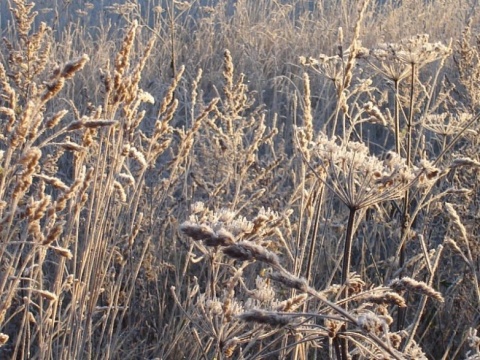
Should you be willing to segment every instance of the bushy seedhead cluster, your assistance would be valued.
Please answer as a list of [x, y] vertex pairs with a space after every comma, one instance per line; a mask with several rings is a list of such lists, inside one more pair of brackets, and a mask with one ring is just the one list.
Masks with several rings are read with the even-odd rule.
[[311, 67], [315, 69], [324, 76], [335, 84], [336, 87], [340, 85], [340, 81], [342, 80], [345, 63], [343, 59], [336, 55], [332, 56], [328, 56], [324, 54], [322, 54], [317, 57], [319, 58], [307, 57], [303, 56], [299, 57], [299, 63], [304, 66]]
[[[371, 206], [380, 202], [400, 198], [405, 190], [413, 185], [414, 181], [422, 171], [416, 171], [406, 165], [406, 161], [393, 152], [388, 152], [383, 161], [370, 153], [368, 147], [363, 143], [350, 141], [344, 142], [335, 137], [331, 138], [320, 132], [317, 137], [310, 145], [308, 152], [315, 155], [311, 162], [312, 169], [322, 178], [322, 173], [327, 174], [325, 181], [326, 186], [346, 205], [350, 208], [360, 209]], [[298, 138], [303, 138], [304, 129], [298, 128]]]
[[418, 35], [404, 39], [397, 43], [387, 43], [379, 44], [377, 47], [370, 50], [367, 59], [378, 72], [382, 74], [387, 78], [393, 81], [400, 81], [408, 76], [412, 70], [411, 65], [415, 66], [416, 71], [428, 64], [437, 60], [445, 58], [451, 55], [452, 51], [451, 47], [445, 45], [440, 42], [433, 43], [429, 42], [429, 34], [420, 34]]
[[[467, 112], [463, 112], [456, 114], [448, 113], [444, 112], [439, 114], [431, 114], [426, 116], [423, 126], [430, 131], [440, 136], [444, 137], [448, 136], [452, 136], [456, 134], [463, 129], [465, 124], [471, 119], [473, 115]], [[472, 129], [466, 129], [467, 133], [476, 134], [476, 132]]]
[[475, 360], [480, 359], [480, 337], [478, 337], [478, 333], [477, 329], [471, 328], [470, 328], [467, 335], [468, 344], [471, 349], [466, 353], [466, 357], [465, 360]]
[[[356, 274], [351, 274], [345, 286], [350, 289], [351, 303], [356, 305], [348, 312], [340, 305], [326, 298], [339, 293], [333, 286], [320, 292], [313, 289], [304, 278], [292, 274], [284, 265], [283, 256], [268, 249], [268, 224], [278, 223], [278, 215], [264, 210], [250, 222], [240, 217], [242, 223], [247, 224], [242, 231], [231, 230], [237, 216], [234, 212], [223, 210], [216, 212], [209, 211], [202, 203], [195, 203], [192, 207], [192, 216], [180, 226], [180, 230], [196, 243], [201, 242], [205, 245], [220, 250], [224, 258], [216, 256], [217, 252], [213, 253], [215, 264], [231, 264], [235, 270], [233, 276], [227, 277], [225, 288], [219, 298], [207, 285], [206, 291], [198, 296], [196, 307], [200, 307], [201, 316], [196, 315], [195, 307], [186, 307], [184, 311], [193, 312], [197, 329], [202, 329], [204, 336], [214, 336], [219, 344], [226, 344], [235, 337], [235, 349], [227, 346], [219, 349], [224, 354], [238, 354], [251, 347], [245, 334], [255, 331], [250, 327], [256, 323], [255, 332], [268, 331], [270, 335], [284, 331], [285, 327], [301, 333], [314, 325], [313, 319], [318, 318], [324, 319], [328, 331], [316, 331], [315, 336], [311, 337], [312, 345], [329, 337], [337, 341], [342, 335], [342, 324], [349, 322], [359, 333], [359, 339], [368, 351], [356, 349], [353, 353], [365, 354], [372, 351], [395, 354], [395, 350], [386, 345], [392, 335], [389, 328], [393, 321], [387, 309], [390, 306], [406, 307], [406, 303], [403, 297], [387, 288], [379, 288], [367, 290], [365, 282]], [[258, 263], [271, 269], [260, 272], [267, 277], [257, 275], [254, 289], [248, 289], [247, 268]], [[283, 288], [295, 293], [289, 298], [281, 300], [279, 291]], [[221, 241], [224, 231], [231, 235], [229, 241]], [[312, 312], [298, 311], [301, 305], [305, 308], [317, 309]], [[216, 274], [223, 273], [221, 265], [214, 265]], [[213, 324], [221, 324], [222, 331], [216, 331]], [[264, 221], [266, 226], [257, 226], [260, 219]], [[319, 309], [314, 306], [315, 302], [319, 303]], [[308, 300], [312, 301], [308, 307]]]

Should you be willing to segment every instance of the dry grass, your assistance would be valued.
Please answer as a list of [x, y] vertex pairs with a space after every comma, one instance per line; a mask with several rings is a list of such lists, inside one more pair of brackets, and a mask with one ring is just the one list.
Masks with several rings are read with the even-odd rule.
[[104, 10], [95, 2], [49, 9], [42, 1], [11, 0], [0, 3], [3, 45], [0, 55], [0, 353], [1, 359], [301, 359], [479, 359], [479, 259], [480, 149], [478, 16], [473, 2], [361, 1], [316, 2], [308, 1], [181, 1], [106, 3]]

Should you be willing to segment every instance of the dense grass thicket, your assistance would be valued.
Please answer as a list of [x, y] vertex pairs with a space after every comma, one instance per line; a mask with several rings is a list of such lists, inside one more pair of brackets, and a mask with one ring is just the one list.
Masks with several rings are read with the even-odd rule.
[[0, 25], [3, 40], [0, 49], [0, 359], [288, 359], [480, 359], [480, 187], [480, 21], [476, 1], [237, 0], [55, 1], [1, 0]]

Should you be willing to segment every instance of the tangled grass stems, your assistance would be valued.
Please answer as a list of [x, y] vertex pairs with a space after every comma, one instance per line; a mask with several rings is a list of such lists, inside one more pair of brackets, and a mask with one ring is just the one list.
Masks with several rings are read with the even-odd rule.
[[[123, 5], [93, 2], [49, 9], [26, 0], [0, 2], [1, 15], [12, 13], [12, 23], [2, 22], [3, 46], [0, 53], [0, 358], [126, 358], [260, 358], [394, 358], [385, 347], [399, 358], [474, 358], [478, 352], [476, 328], [477, 281], [478, 145], [477, 90], [479, 50], [474, 38], [475, 13], [468, 2], [428, 2], [392, 4], [383, 2], [312, 4], [299, 0], [288, 2], [236, 2], [234, 10], [226, 0], [205, 6], [203, 2], [167, 2], [161, 6], [133, 1]], [[445, 300], [428, 302], [427, 292], [409, 295], [405, 331], [393, 333], [395, 307], [405, 308], [405, 299], [385, 285], [395, 277], [423, 280], [431, 295]], [[400, 231], [403, 212], [395, 182], [403, 174], [389, 151], [410, 161], [409, 216], [404, 234]], [[416, 33], [428, 26], [431, 39], [454, 38], [454, 61], [447, 60], [445, 48]], [[285, 327], [240, 320], [241, 314], [274, 315]], [[372, 154], [384, 168], [377, 173], [360, 166]], [[405, 246], [405, 264], [398, 270], [398, 237]], [[325, 143], [342, 157], [321, 149], [321, 128], [329, 134]], [[314, 53], [300, 60], [307, 68], [296, 68], [298, 54]], [[335, 56], [316, 55], [336, 47]], [[472, 19], [470, 25], [461, 24], [466, 14]], [[438, 324], [453, 324], [439, 332]], [[449, 22], [437, 20], [450, 13]], [[345, 252], [351, 263], [341, 263]], [[160, 46], [168, 36], [168, 47]]]

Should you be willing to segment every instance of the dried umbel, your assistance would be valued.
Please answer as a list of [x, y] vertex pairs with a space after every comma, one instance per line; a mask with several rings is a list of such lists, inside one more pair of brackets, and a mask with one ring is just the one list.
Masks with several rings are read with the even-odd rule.
[[446, 46], [441, 43], [430, 43], [428, 34], [422, 34], [409, 38], [405, 39], [397, 43], [387, 43], [381, 44], [369, 51], [369, 56], [365, 57], [375, 70], [383, 75], [387, 78], [393, 81], [398, 82], [407, 77], [411, 74], [413, 64], [417, 70], [427, 64], [446, 57], [450, 55], [452, 51], [451, 48]]
[[338, 86], [343, 77], [343, 71], [345, 64], [345, 60], [344, 60], [338, 56], [329, 56], [322, 54], [317, 58], [299, 56], [299, 61], [301, 65], [311, 67], [315, 69]]
[[[465, 125], [473, 116], [472, 114], [466, 112], [462, 112], [455, 114], [443, 112], [438, 114], [430, 114], [426, 116], [423, 125], [425, 128], [434, 133], [443, 136], [451, 136], [456, 134], [464, 129]], [[466, 129], [465, 132], [475, 135], [476, 133], [473, 129]]]
[[321, 132], [312, 144], [312, 153], [316, 153], [316, 158], [312, 159], [314, 163], [313, 168], [320, 168], [329, 175], [324, 179], [319, 176], [326, 186], [336, 194], [342, 202], [350, 208], [361, 209], [381, 202], [401, 198], [405, 189], [411, 187], [416, 176], [414, 172], [406, 165], [406, 161], [394, 153], [389, 153], [385, 160], [381, 160], [375, 156], [370, 155], [368, 148], [362, 143], [349, 141], [337, 141], [336, 137], [330, 138]]
[[[218, 211], [211, 211], [205, 208], [203, 203], [198, 202], [192, 205], [192, 214], [189, 219], [180, 225], [180, 230], [195, 241], [201, 240], [208, 246], [231, 246], [242, 241], [244, 239], [248, 239], [248, 242], [240, 246], [242, 249], [233, 247], [228, 250], [234, 255], [244, 250], [248, 252], [258, 253], [254, 248], [248, 250], [245, 248], [250, 246], [249, 243], [254, 244], [251, 240], [256, 236], [262, 239], [265, 234], [288, 214], [280, 215], [268, 209], [261, 208], [256, 216], [251, 220], [245, 218], [228, 209], [222, 209]], [[243, 255], [247, 257], [252, 257], [249, 255]]]
[[450, 55], [452, 51], [450, 47], [446, 46], [439, 42], [435, 43], [429, 43], [429, 34], [420, 34], [401, 41], [395, 55], [399, 60], [409, 64], [415, 64], [419, 68], [429, 63], [446, 57]]
[[369, 56], [365, 58], [374, 69], [388, 79], [398, 82], [409, 76], [411, 72], [411, 67], [407, 64], [396, 57], [396, 52], [399, 48], [398, 44], [380, 44], [377, 48], [370, 50]]

